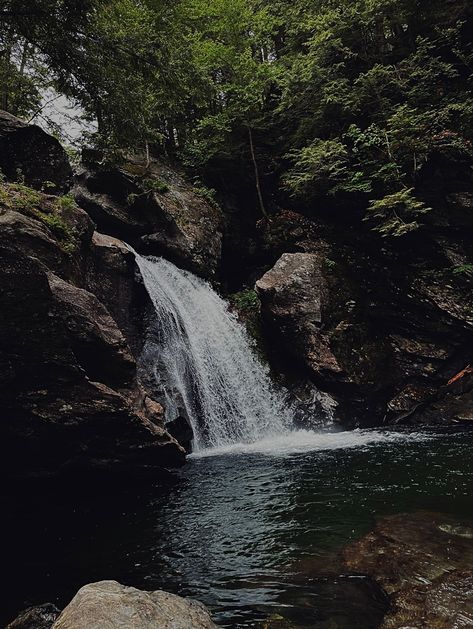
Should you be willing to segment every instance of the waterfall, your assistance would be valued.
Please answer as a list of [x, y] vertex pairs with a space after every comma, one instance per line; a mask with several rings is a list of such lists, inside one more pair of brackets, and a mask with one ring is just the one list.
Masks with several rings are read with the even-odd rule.
[[272, 435], [284, 434], [290, 422], [289, 413], [282, 394], [272, 385], [268, 370], [256, 356], [246, 330], [229, 310], [227, 304], [206, 282], [187, 271], [182, 270], [163, 258], [137, 256], [136, 260], [142, 274], [146, 288], [156, 310], [158, 321], [157, 374], [164, 369], [164, 391], [167, 409], [172, 409], [175, 404], [173, 397], [177, 390], [194, 432], [194, 451], [240, 443], [251, 443]]

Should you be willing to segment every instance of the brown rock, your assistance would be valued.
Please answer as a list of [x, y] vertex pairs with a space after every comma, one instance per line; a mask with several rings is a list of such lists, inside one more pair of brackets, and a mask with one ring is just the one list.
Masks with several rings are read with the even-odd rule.
[[330, 346], [330, 340], [323, 330], [323, 311], [328, 297], [327, 284], [323, 271], [323, 265], [325, 257], [323, 253], [296, 253], [292, 254], [283, 254], [274, 267], [255, 283], [261, 301], [263, 321], [277, 334], [287, 353], [303, 360], [305, 364], [316, 376], [340, 374], [342, 370]]
[[378, 519], [374, 530], [364, 537], [345, 548], [343, 552], [344, 568], [349, 571], [369, 575], [391, 595], [392, 606], [382, 625], [382, 629], [397, 629], [401, 627], [428, 627], [432, 629], [445, 629], [469, 627], [473, 625], [473, 605], [471, 597], [473, 578], [471, 567], [473, 560], [473, 522], [459, 522], [449, 516], [437, 513], [420, 512], [411, 514], [399, 514]]

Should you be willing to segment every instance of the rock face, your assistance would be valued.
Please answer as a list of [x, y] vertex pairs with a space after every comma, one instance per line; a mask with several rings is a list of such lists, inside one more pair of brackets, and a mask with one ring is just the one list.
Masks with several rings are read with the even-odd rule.
[[473, 418], [472, 376], [473, 310], [471, 284], [468, 276], [448, 271], [467, 262], [468, 245], [459, 246], [440, 238], [423, 243], [430, 250], [417, 253], [418, 245], [413, 242], [405, 251], [388, 248], [370, 252], [367, 243], [347, 242], [336, 244], [333, 237], [317, 238], [315, 226], [313, 236], [292, 244], [303, 251], [283, 254], [272, 268], [256, 284], [262, 307], [263, 329], [268, 336], [268, 341], [280, 354], [280, 363], [310, 379], [321, 389], [334, 395], [339, 403], [338, 417], [352, 424], [407, 423], [442, 424], [471, 422]]
[[85, 166], [78, 174], [73, 193], [78, 204], [86, 210], [96, 223], [99, 230], [126, 240], [138, 251], [156, 255], [163, 255], [178, 265], [207, 278], [215, 277], [220, 263], [222, 242], [222, 215], [218, 207], [201, 192], [190, 184], [179, 170], [153, 160], [147, 167], [141, 159], [131, 159], [120, 168], [109, 168], [96, 165]]
[[[69, 199], [50, 197], [18, 184], [0, 184], [0, 286], [0, 305], [2, 316], [0, 327], [0, 396], [2, 403], [1, 448], [2, 461], [11, 475], [50, 474], [98, 469], [135, 473], [155, 473], [164, 467], [184, 463], [184, 451], [164, 429], [163, 410], [137, 382], [135, 357], [128, 341], [134, 341], [134, 351], [138, 351], [137, 324], [133, 317], [143, 304], [143, 287], [134, 283], [136, 270], [132, 254], [117, 242], [94, 233], [91, 219]], [[123, 333], [105, 303], [110, 305], [123, 326]], [[121, 274], [114, 274], [118, 266]]]
[[459, 523], [446, 515], [422, 512], [411, 514], [399, 514], [382, 518], [371, 533], [346, 548], [343, 553], [344, 569], [372, 576], [391, 597], [391, 609], [386, 616], [381, 629], [397, 629], [401, 627], [428, 627], [434, 629], [466, 628], [473, 625], [473, 602], [471, 596], [473, 581], [472, 563], [473, 559], [473, 528], [470, 523]]
[[206, 629], [212, 629], [217, 627], [212, 621], [209, 613], [201, 603], [161, 591], [147, 592], [124, 586], [115, 581], [102, 581], [87, 585], [81, 588], [53, 625], [53, 629], [131, 629]]
[[0, 171], [10, 180], [17, 180], [22, 179], [27, 185], [40, 190], [47, 181], [56, 185], [50, 190], [54, 193], [62, 193], [67, 190], [72, 180], [72, 170], [66, 155], [59, 142], [36, 125], [29, 125], [6, 112], [0, 111]]

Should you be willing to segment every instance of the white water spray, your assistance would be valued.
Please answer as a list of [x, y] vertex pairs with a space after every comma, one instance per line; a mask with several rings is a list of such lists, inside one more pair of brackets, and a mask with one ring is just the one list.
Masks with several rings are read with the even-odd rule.
[[[146, 288], [157, 312], [159, 325], [159, 366], [165, 370], [165, 379], [171, 392], [176, 391], [180, 394], [194, 433], [194, 451], [240, 443], [251, 443], [288, 432], [291, 421], [291, 414], [282, 395], [272, 384], [267, 369], [256, 357], [245, 329], [229, 311], [227, 303], [214, 291], [208, 283], [162, 258], [146, 258], [136, 254], [136, 260], [142, 274]], [[173, 407], [172, 394], [165, 391], [167, 407]]]

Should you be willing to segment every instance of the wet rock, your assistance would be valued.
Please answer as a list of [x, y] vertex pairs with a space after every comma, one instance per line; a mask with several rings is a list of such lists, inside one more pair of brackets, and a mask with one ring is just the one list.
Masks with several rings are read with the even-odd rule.
[[28, 124], [6, 112], [0, 110], [0, 171], [11, 181], [23, 180], [28, 186], [41, 190], [46, 182], [51, 182], [56, 186], [49, 189], [54, 193], [63, 194], [70, 186], [72, 179], [72, 171], [65, 151], [57, 140], [37, 126]]
[[147, 167], [141, 159], [131, 159], [119, 168], [110, 169], [96, 165], [81, 170], [76, 179], [74, 195], [78, 203], [92, 216], [99, 230], [126, 240], [139, 251], [157, 255], [163, 255], [177, 264], [207, 278], [214, 277], [220, 264], [222, 240], [222, 217], [220, 209], [187, 181], [184, 175], [179, 169], [154, 160]]
[[180, 415], [175, 419], [166, 423], [166, 429], [184, 448], [188, 453], [191, 452], [191, 447], [194, 437], [192, 428], [187, 418], [181, 415]]
[[[310, 377], [317, 386], [334, 397], [332, 415], [339, 419], [349, 418], [351, 422], [358, 416], [366, 416], [368, 407], [377, 403], [372, 401], [380, 387], [390, 380], [392, 374], [390, 348], [376, 336], [369, 322], [358, 321], [356, 313], [359, 309], [357, 294], [348, 280], [342, 265], [332, 261], [333, 254], [328, 244], [320, 240], [314, 246], [317, 252], [284, 254], [272, 269], [256, 282], [256, 288], [261, 300], [262, 319], [271, 342], [284, 356], [280, 363], [293, 362], [300, 373]], [[369, 388], [374, 392], [369, 398]]]
[[129, 351], [126, 341], [116, 323], [96, 296], [61, 279], [52, 273], [48, 273], [47, 277], [55, 308], [58, 312], [67, 335], [71, 348], [78, 363], [91, 380], [119, 386], [126, 386], [133, 380], [135, 373], [135, 362]]
[[276, 355], [275, 364], [292, 381], [309, 379], [320, 389], [332, 395], [338, 404], [336, 417], [350, 425], [403, 424], [427, 424], [444, 425], [469, 422], [473, 412], [471, 382], [469, 377], [454, 385], [448, 384], [456, 375], [473, 363], [471, 349], [473, 341], [471, 283], [467, 276], [445, 269], [463, 269], [468, 262], [468, 244], [439, 237], [424, 244], [419, 253], [412, 243], [412, 250], [398, 251], [392, 248], [370, 251], [366, 240], [358, 239], [340, 244], [315, 237], [301, 242], [305, 252], [284, 253], [276, 263], [255, 285], [260, 298], [265, 341]]
[[53, 604], [48, 603], [42, 605], [31, 607], [23, 611], [17, 618], [7, 625], [6, 629], [51, 629], [54, 622], [58, 617], [61, 611]]
[[86, 274], [86, 286], [103, 303], [114, 319], [125, 337], [135, 359], [139, 357], [142, 350], [146, 311], [151, 310], [151, 304], [136, 263], [134, 254], [126, 247], [122, 241], [94, 231]]
[[[32, 209], [28, 190], [12, 188], [5, 185], [2, 189], [0, 216], [5, 228], [0, 234], [0, 307], [2, 314], [0, 326], [0, 397], [2, 404], [1, 447], [2, 462], [9, 474], [14, 476], [71, 472], [95, 469], [132, 473], [157, 473], [164, 467], [183, 464], [185, 452], [165, 430], [163, 408], [138, 384], [135, 360], [124, 335], [103, 302], [88, 289], [109, 284], [114, 271], [105, 264], [96, 267], [90, 262], [95, 253], [90, 220], [82, 210], [69, 203], [66, 217], [56, 214], [58, 218], [52, 223], [45, 219], [51, 212], [51, 196], [36, 193]], [[115, 299], [117, 312], [130, 310], [129, 295], [125, 290]], [[134, 269], [131, 265], [124, 268], [130, 284], [134, 282]], [[64, 233], [75, 248], [73, 256], [61, 238]], [[91, 267], [95, 268], [94, 285], [89, 280]], [[58, 222], [61, 232], [53, 231]], [[62, 226], [67, 217], [68, 229]], [[15, 209], [9, 207], [13, 197]]]
[[115, 581], [103, 581], [87, 585], [81, 588], [53, 625], [53, 629], [128, 629], [132, 628], [137, 629], [212, 629], [216, 626], [212, 621], [209, 613], [201, 603], [161, 591], [148, 592], [124, 586]]
[[414, 587], [401, 591], [392, 598], [392, 609], [384, 619], [381, 629], [398, 629], [402, 627], [427, 627], [431, 629], [467, 629], [473, 626], [473, 571], [454, 571], [442, 577], [427, 585]]
[[392, 629], [402, 627], [428, 627], [434, 629], [466, 628], [473, 624], [473, 608], [471, 597], [473, 574], [471, 567], [473, 560], [473, 522], [458, 522], [449, 516], [435, 513], [419, 512], [411, 514], [399, 514], [382, 518], [377, 521], [375, 529], [363, 538], [346, 547], [343, 552], [344, 568], [349, 571], [370, 575], [391, 597], [392, 607], [383, 624], [383, 629]]

